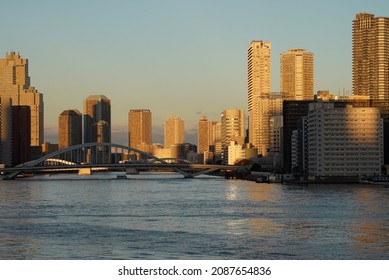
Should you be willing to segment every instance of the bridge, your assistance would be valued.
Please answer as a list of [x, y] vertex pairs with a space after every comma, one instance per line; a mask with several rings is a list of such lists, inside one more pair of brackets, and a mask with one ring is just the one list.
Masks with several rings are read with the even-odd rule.
[[[242, 168], [238, 166], [202, 164], [198, 164], [186, 162], [178, 163], [169, 163], [165, 160], [140, 150], [127, 146], [111, 143], [96, 143], [86, 143], [73, 146], [48, 154], [38, 159], [12, 167], [0, 168], [0, 173], [4, 175], [3, 180], [7, 180], [14, 179], [20, 175], [41, 172], [61, 172], [76, 171], [80, 174], [92, 174], [93, 170], [124, 171], [128, 174], [137, 174], [141, 171], [148, 170], [168, 170], [177, 172], [181, 174], [186, 178], [193, 178], [199, 175], [221, 170], [228, 172], [235, 172]], [[132, 162], [126, 159], [130, 159], [134, 154], [138, 154], [145, 160], [142, 162]]]

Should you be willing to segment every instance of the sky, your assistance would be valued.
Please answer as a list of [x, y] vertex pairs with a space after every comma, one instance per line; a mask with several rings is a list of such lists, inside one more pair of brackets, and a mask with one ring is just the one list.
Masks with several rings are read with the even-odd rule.
[[280, 77], [279, 55], [291, 48], [302, 48], [314, 53], [315, 91], [325, 89], [337, 94], [352, 94], [352, 21], [359, 12], [373, 13], [377, 16], [389, 16], [389, 0], [330, 0], [324, 1], [294, 0], [238, 0], [191, 0], [116, 0], [109, 1], [53, 0], [18, 0], [8, 1], [0, 0], [0, 57], [5, 57], [6, 52], [13, 51], [28, 59], [31, 84], [44, 94], [45, 112], [45, 141], [57, 142], [58, 116], [63, 110], [76, 109], [83, 111], [83, 100], [90, 95], [103, 94], [111, 100], [112, 123], [112, 143], [128, 144], [127, 133], [128, 113], [130, 109], [150, 109], [153, 117], [153, 141], [163, 143], [163, 121], [175, 113], [185, 121], [186, 141], [197, 144], [197, 122], [204, 114], [209, 120], [220, 121], [220, 114], [224, 109], [239, 108], [247, 112], [247, 46], [254, 40], [270, 41], [272, 45], [272, 91], [279, 91]]

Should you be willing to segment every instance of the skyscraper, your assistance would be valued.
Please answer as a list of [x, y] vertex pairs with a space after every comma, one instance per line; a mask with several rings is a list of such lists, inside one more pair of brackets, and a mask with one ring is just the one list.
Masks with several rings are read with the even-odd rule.
[[223, 160], [226, 164], [228, 161], [228, 146], [231, 141], [236, 141], [241, 146], [244, 142], [245, 135], [244, 118], [244, 111], [240, 109], [229, 109], [221, 112], [221, 142], [223, 153]]
[[255, 147], [259, 147], [259, 135], [261, 128], [259, 117], [259, 109], [256, 104], [256, 100], [265, 94], [269, 94], [271, 91], [271, 42], [256, 41], [252, 41], [248, 48], [248, 100], [249, 134], [249, 142], [253, 144]]
[[105, 121], [104, 125], [100, 122], [100, 128], [104, 127], [104, 134], [107, 137], [104, 137], [105, 141], [111, 142], [111, 102], [106, 96], [102, 95], [90, 95], [84, 102], [84, 143], [98, 142], [96, 137], [99, 133], [93, 133], [93, 127], [97, 128], [100, 121]]
[[129, 111], [128, 116], [128, 126], [129, 146], [140, 150], [146, 152], [150, 153], [152, 149], [152, 114], [150, 110], [146, 109], [135, 109]]
[[0, 96], [12, 98], [12, 106], [21, 106], [25, 105], [30, 107], [31, 115], [31, 146], [39, 146], [44, 143], [44, 110], [43, 95], [30, 85], [30, 79], [28, 71], [28, 60], [13, 52], [7, 53], [5, 58], [0, 59]]
[[72, 146], [77, 145], [82, 143], [82, 114], [77, 110], [64, 110], [60, 115], [58, 121], [59, 122], [58, 129], [58, 137], [59, 137], [58, 141], [59, 149], [63, 149]]
[[378, 100], [389, 99], [389, 17], [376, 17], [372, 14], [364, 13], [358, 13], [355, 18], [352, 25], [353, 35], [353, 94], [370, 96], [374, 100]]
[[170, 148], [172, 145], [177, 144], [183, 144], [185, 140], [184, 127], [184, 121], [178, 116], [174, 115], [165, 120], [164, 131], [164, 148]]
[[306, 49], [291, 49], [287, 52], [280, 55], [280, 65], [281, 91], [284, 96], [285, 100], [303, 100], [312, 99], [314, 94], [314, 69], [313, 65], [314, 57], [313, 53], [304, 51]]

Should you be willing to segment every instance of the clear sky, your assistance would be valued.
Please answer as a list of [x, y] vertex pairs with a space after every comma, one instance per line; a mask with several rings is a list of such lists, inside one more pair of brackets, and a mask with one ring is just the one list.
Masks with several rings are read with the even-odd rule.
[[130, 109], [151, 109], [153, 116], [154, 142], [163, 142], [163, 120], [175, 113], [184, 119], [188, 141], [197, 144], [197, 122], [203, 114], [210, 120], [220, 120], [220, 114], [224, 109], [241, 108], [247, 112], [247, 48], [252, 40], [263, 40], [272, 42], [272, 91], [279, 91], [279, 54], [291, 48], [303, 48], [314, 53], [315, 81], [315, 92], [320, 89], [327, 89], [334, 93], [352, 92], [352, 21], [358, 12], [368, 12], [380, 16], [389, 16], [389, 0], [328, 0], [324, 1], [302, 0], [255, 0], [154, 0], [130, 1], [44, 0], [6, 1], [0, 0], [0, 56], [4, 57], [7, 51], [14, 51], [29, 59], [29, 66], [32, 85], [44, 94], [45, 110], [45, 141], [57, 142], [57, 125], [59, 113], [67, 109], [78, 109], [83, 112], [83, 100], [91, 94], [103, 94], [111, 99], [113, 143], [127, 144], [127, 114]]

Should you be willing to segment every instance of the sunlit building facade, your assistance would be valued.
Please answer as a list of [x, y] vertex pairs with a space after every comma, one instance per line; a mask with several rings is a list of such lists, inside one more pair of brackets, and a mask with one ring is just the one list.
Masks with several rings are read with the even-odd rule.
[[372, 14], [364, 13], [358, 13], [352, 23], [353, 37], [352, 62], [353, 76], [353, 94], [370, 96], [374, 100], [389, 100], [389, 17], [376, 17]]
[[244, 111], [240, 109], [229, 109], [221, 112], [221, 142], [222, 150], [223, 162], [228, 163], [228, 146], [231, 141], [236, 141], [238, 145], [243, 145], [245, 136], [244, 115]]
[[248, 48], [248, 106], [249, 138], [249, 142], [259, 149], [259, 152], [263, 150], [260, 146], [261, 146], [260, 134], [262, 129], [261, 124], [261, 115], [259, 102], [261, 97], [271, 92], [271, 43], [262, 41], [252, 41]]
[[381, 174], [381, 168], [383, 164], [383, 122], [378, 108], [368, 107], [362, 107], [356, 108], [351, 105], [341, 108], [335, 108], [333, 103], [316, 102], [309, 105], [309, 110], [307, 119], [308, 135], [308, 159], [309, 175], [317, 177], [322, 176], [326, 177], [337, 176], [372, 176]]
[[304, 51], [306, 49], [291, 49], [286, 52], [280, 55], [280, 81], [281, 90], [286, 100], [303, 100], [312, 99], [314, 94], [314, 57], [313, 53]]
[[149, 153], [152, 149], [152, 114], [150, 110], [146, 109], [131, 109], [128, 114], [128, 128], [129, 146], [140, 150]]
[[164, 127], [164, 148], [170, 148], [172, 145], [177, 144], [183, 144], [185, 140], [184, 121], [183, 119], [176, 115], [174, 115], [165, 120]]
[[0, 59], [0, 96], [5, 97], [11, 97], [13, 106], [29, 106], [31, 115], [30, 119], [31, 123], [30, 125], [31, 131], [30, 138], [31, 146], [41, 146], [44, 142], [44, 111], [43, 94], [33, 87], [31, 87], [28, 66], [28, 59], [23, 58], [14, 52], [7, 53], [5, 58]]

